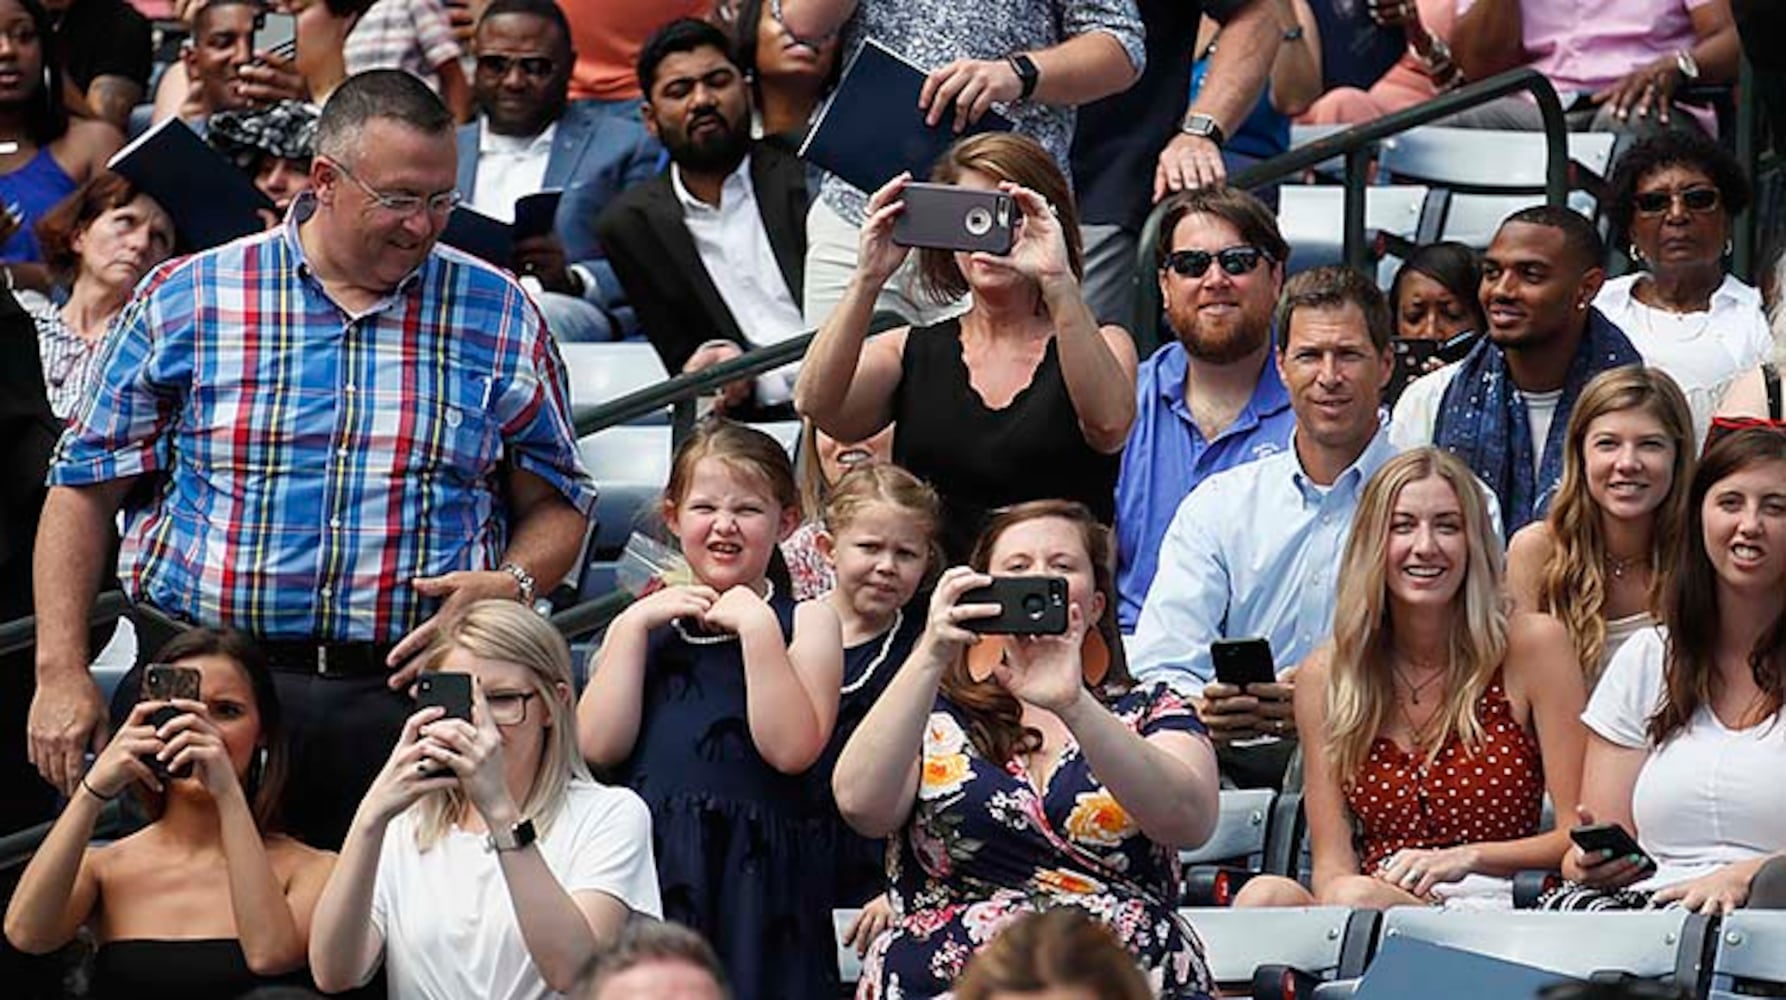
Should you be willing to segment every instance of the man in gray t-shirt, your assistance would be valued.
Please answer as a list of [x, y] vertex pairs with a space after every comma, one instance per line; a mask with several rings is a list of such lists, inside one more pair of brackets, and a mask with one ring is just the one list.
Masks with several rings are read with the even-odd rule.
[[[844, 54], [851, 53], [870, 36], [930, 71], [929, 84], [943, 113], [955, 114], [951, 101], [976, 119], [993, 102], [1015, 123], [1017, 131], [1037, 140], [1067, 172], [1076, 106], [1122, 91], [1138, 77], [1145, 65], [1143, 29], [1134, 0], [891, 0], [780, 0], [783, 26], [797, 38], [820, 40], [841, 30]], [[821, 324], [843, 292], [856, 265], [857, 233], [867, 196], [834, 177], [826, 176], [809, 218], [803, 313], [808, 324]], [[935, 306], [910, 299], [897, 281], [889, 283], [877, 307], [897, 311], [913, 322], [928, 322], [941, 314]]]

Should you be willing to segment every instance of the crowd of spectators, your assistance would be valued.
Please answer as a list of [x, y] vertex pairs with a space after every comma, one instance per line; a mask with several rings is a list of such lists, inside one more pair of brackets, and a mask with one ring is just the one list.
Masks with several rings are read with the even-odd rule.
[[[860, 997], [1213, 996], [1208, 962], [1180, 903], [1179, 852], [1210, 837], [1224, 786], [1300, 788], [1307, 817], [1311, 877], [1252, 879], [1235, 906], [1512, 906], [1515, 872], [1558, 870], [1550, 909], [1786, 907], [1786, 816], [1766, 779], [1786, 762], [1786, 433], [1780, 387], [1782, 267], [1755, 288], [1733, 274], [1737, 220], [1758, 200], [1712, 109], [1737, 77], [1747, 8], [1730, 0], [687, 0], [0, 0], [0, 444], [0, 615], [35, 615], [35, 645], [0, 657], [0, 833], [42, 823], [48, 834], [8, 887], [0, 976], [35, 997], [65, 988], [47, 953], [88, 950], [82, 990], [93, 997], [236, 996], [267, 987], [395, 997], [835, 997], [838, 942], [863, 956]], [[1559, 90], [1571, 129], [1625, 132], [1594, 217], [1561, 205], [1513, 210], [1485, 243], [1414, 246], [1387, 289], [1346, 266], [1298, 267], [1271, 189], [1229, 188], [1227, 177], [1287, 149], [1291, 125], [1366, 122], [1514, 66], [1534, 67]], [[803, 359], [728, 385], [674, 452], [654, 519], [676, 556], [581, 653], [545, 617], [582, 568], [604, 471], [580, 459], [562, 345], [646, 340], [672, 374], [701, 370], [816, 330]], [[959, 137], [928, 170], [861, 191], [798, 154], [856, 49], [874, 38], [924, 71], [920, 111], [958, 133], [997, 109], [1015, 128]], [[258, 233], [195, 246], [191, 205], [109, 167], [149, 129], [189, 130], [266, 198]], [[1007, 253], [911, 249], [894, 238], [917, 180], [1004, 195], [1016, 219]], [[1060, 630], [1007, 635], [995, 588], [1034, 576]], [[1454, 127], [1537, 129], [1536, 106], [1512, 96], [1447, 119]], [[1631, 831], [1648, 861], [1574, 847], [1568, 828], [1607, 821]], [[516, 228], [503, 253], [459, 249], [466, 212]], [[1213, 650], [1258, 640], [1268, 679], [1225, 675]], [[108, 703], [89, 666], [106, 645], [131, 664]], [[99, 592], [128, 596], [119, 634], [90, 625]], [[1158, 285], [1156, 328], [1132, 330], [1138, 283]], [[794, 453], [757, 423], [802, 421]]]

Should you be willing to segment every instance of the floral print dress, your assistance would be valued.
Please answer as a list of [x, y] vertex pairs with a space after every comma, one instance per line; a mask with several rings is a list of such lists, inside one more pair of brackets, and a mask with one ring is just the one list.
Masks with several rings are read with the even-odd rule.
[[[868, 951], [857, 1000], [899, 1000], [945, 996], [972, 956], [1010, 922], [1030, 911], [1077, 904], [1108, 925], [1140, 963], [1159, 997], [1204, 999], [1213, 989], [1199, 940], [1173, 909], [1177, 893], [1176, 852], [1149, 840], [1099, 780], [1070, 738], [1040, 795], [1021, 757], [1002, 766], [983, 757], [969, 740], [966, 717], [940, 696], [926, 725], [918, 801], [888, 860], [898, 918]], [[1121, 721], [1143, 736], [1162, 731], [1205, 732], [1192, 707], [1161, 684], [1120, 696], [1110, 708]]]

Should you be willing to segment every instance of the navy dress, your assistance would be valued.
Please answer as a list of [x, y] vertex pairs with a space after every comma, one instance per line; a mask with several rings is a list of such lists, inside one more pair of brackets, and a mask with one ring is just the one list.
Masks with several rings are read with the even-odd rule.
[[[632, 754], [616, 771], [617, 780], [637, 792], [649, 806], [665, 918], [697, 929], [715, 946], [739, 1000], [822, 1000], [838, 992], [829, 879], [811, 877], [831, 866], [833, 827], [814, 810], [804, 776], [781, 774], [761, 758], [749, 734], [745, 680], [739, 641], [686, 629], [690, 642], [672, 625], [649, 635], [640, 729]], [[786, 640], [792, 640], [794, 601], [778, 592], [770, 601]]]

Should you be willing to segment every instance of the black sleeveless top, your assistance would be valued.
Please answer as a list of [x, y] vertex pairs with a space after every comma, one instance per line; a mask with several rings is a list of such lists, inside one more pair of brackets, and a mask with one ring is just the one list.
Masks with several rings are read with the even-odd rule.
[[1051, 338], [1030, 383], [1004, 409], [989, 409], [971, 384], [962, 355], [960, 321], [952, 318], [932, 327], [912, 328], [905, 345], [901, 378], [892, 404], [896, 422], [893, 461], [927, 481], [939, 492], [945, 508], [940, 540], [951, 561], [964, 561], [987, 511], [1028, 500], [1063, 499], [1083, 502], [1103, 524], [1110, 524], [1114, 515], [1114, 488], [1121, 456], [1099, 454], [1085, 441], [1059, 365], [1057, 339]]
[[91, 995], [96, 1000], [232, 1000], [263, 986], [279, 984], [308, 986], [308, 978], [302, 971], [279, 977], [259, 977], [248, 967], [238, 939], [126, 939], [105, 943], [96, 950]]

